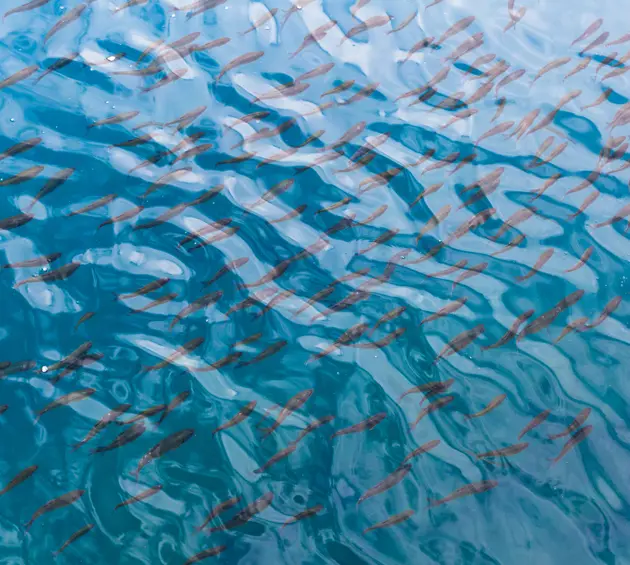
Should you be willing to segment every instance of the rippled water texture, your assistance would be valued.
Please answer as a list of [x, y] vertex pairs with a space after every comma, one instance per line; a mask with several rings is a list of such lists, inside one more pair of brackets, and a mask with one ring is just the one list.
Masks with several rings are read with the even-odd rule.
[[627, 278], [630, 156], [628, 152], [630, 30], [622, 3], [497, 1], [321, 0], [250, 2], [243, 0], [67, 0], [4, 0], [0, 73], [0, 229], [1, 350], [0, 562], [49, 564], [58, 549], [62, 562], [178, 564], [198, 562], [258, 564], [620, 564], [630, 562], [628, 318]]

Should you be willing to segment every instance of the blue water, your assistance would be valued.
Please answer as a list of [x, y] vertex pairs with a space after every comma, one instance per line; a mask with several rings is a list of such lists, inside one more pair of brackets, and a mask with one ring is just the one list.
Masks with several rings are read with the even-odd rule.
[[[41, 70], [0, 90], [0, 153], [24, 140], [42, 138], [34, 147], [0, 161], [1, 180], [36, 166], [45, 167], [36, 177], [1, 187], [0, 219], [29, 212], [32, 220], [0, 234], [0, 262], [11, 264], [57, 253], [51, 264], [1, 271], [0, 361], [2, 368], [0, 485], [4, 488], [21, 470], [37, 464], [35, 474], [0, 497], [0, 560], [4, 563], [50, 563], [52, 554], [86, 524], [93, 528], [67, 546], [58, 559], [76, 563], [179, 564], [211, 547], [227, 546], [207, 562], [255, 564], [301, 563], [350, 565], [408, 563], [477, 564], [630, 563], [629, 419], [627, 262], [629, 257], [627, 218], [598, 228], [628, 203], [628, 170], [613, 172], [628, 160], [625, 124], [610, 131], [610, 122], [628, 100], [630, 74], [604, 79], [630, 48], [630, 42], [606, 46], [629, 31], [619, 3], [517, 1], [510, 16], [506, 0], [473, 3], [445, 0], [426, 10], [423, 2], [371, 0], [354, 13], [348, 0], [304, 0], [282, 27], [290, 2], [229, 0], [193, 16], [186, 0], [149, 0], [113, 13], [122, 1], [94, 0], [76, 18], [44, 41], [47, 32], [79, 2], [54, 0], [2, 21], [2, 80], [33, 64], [42, 69], [76, 52], [75, 60], [38, 80]], [[191, 394], [158, 425], [159, 414], [144, 420], [146, 431], [131, 443], [102, 454], [89, 454], [128, 428], [112, 423], [79, 449], [72, 449], [111, 408], [131, 404], [122, 421], [187, 391]], [[240, 501], [208, 524], [216, 528], [268, 492], [272, 503], [243, 526], [225, 531], [195, 532], [216, 504], [236, 496]], [[523, 313], [532, 310], [516, 333], [577, 290], [584, 294], [539, 331], [490, 349]], [[455, 110], [434, 107], [450, 97], [468, 100], [500, 60], [509, 64], [488, 93], [468, 107], [478, 111], [445, 128]], [[358, 504], [359, 497], [394, 471], [414, 448], [438, 439], [437, 447], [410, 460], [411, 469], [397, 485]], [[430, 400], [454, 397], [409, 429], [421, 410], [422, 393], [399, 397], [413, 386], [453, 379], [451, 386]], [[263, 441], [264, 413], [310, 388], [313, 394]], [[142, 457], [161, 440], [184, 429], [195, 429], [191, 439], [135, 472]], [[335, 418], [302, 438], [293, 452], [260, 474], [254, 472], [314, 421], [330, 415]], [[221, 184], [216, 197], [184, 208], [156, 228], [133, 229]], [[38, 517], [28, 531], [24, 526], [42, 505], [77, 488], [86, 492], [76, 502]], [[277, 98], [251, 102], [320, 65], [335, 65]], [[434, 362], [448, 341], [481, 324], [483, 331], [459, 352]], [[56, 385], [51, 367], [88, 341], [93, 345]], [[530, 131], [557, 106], [550, 128], [507, 138], [527, 114], [540, 108]], [[354, 324], [373, 325], [396, 308], [389, 321], [318, 357]], [[430, 503], [478, 481], [496, 481], [494, 488], [429, 508]], [[446, 67], [451, 69], [426, 101], [397, 97], [428, 82]], [[213, 147], [173, 164], [173, 154], [129, 172], [157, 152], [177, 148], [177, 155], [204, 143]], [[74, 262], [81, 266], [65, 280], [16, 284]], [[96, 391], [87, 398], [35, 416], [53, 400], [87, 387]], [[332, 434], [383, 412], [387, 416], [372, 429], [331, 439]], [[353, 171], [343, 172], [355, 152], [371, 139], [374, 159]], [[447, 55], [478, 32], [484, 43], [452, 64]], [[387, 14], [394, 18], [341, 43], [353, 25]], [[215, 290], [219, 295], [169, 329], [177, 312]], [[530, 444], [519, 454], [487, 460], [474, 456], [521, 442]], [[541, 144], [552, 135], [544, 158], [566, 143], [553, 162], [529, 167]], [[129, 299], [114, 299], [161, 278], [171, 279], [161, 289]], [[405, 510], [413, 512], [407, 521], [363, 534], [365, 529]], [[202, 345], [158, 369], [148, 370], [197, 337]], [[255, 411], [237, 426], [212, 433], [254, 400]], [[45, 182], [70, 167], [69, 178], [33, 204]], [[252, 141], [247, 137], [291, 119], [297, 120], [288, 130]], [[163, 488], [152, 496], [114, 511], [114, 506], [157, 484]], [[445, 30], [468, 16], [476, 17], [469, 27], [435, 45]], [[332, 20], [327, 33], [292, 57], [307, 35]], [[259, 50], [262, 56], [217, 76], [232, 59]], [[465, 222], [492, 207], [486, 222], [452, 237]], [[142, 194], [167, 172], [190, 167], [144, 198]], [[98, 210], [67, 216], [110, 193], [118, 196]], [[497, 185], [461, 191], [502, 167]], [[181, 247], [178, 243], [187, 235], [221, 219], [214, 230]], [[518, 441], [520, 430], [545, 409], [550, 417]], [[308, 306], [306, 301], [343, 276], [363, 270], [362, 276], [339, 283]], [[464, 306], [425, 324], [421, 321], [458, 299]], [[139, 215], [97, 229], [100, 223], [142, 205]], [[287, 519], [318, 504], [321, 512], [282, 528]], [[235, 352], [242, 355], [214, 371], [195, 371]], [[229, 309], [262, 290], [258, 304], [226, 315]], [[511, 227], [504, 222], [529, 205], [536, 213]], [[160, 64], [161, 74], [140, 77], [120, 74]], [[88, 127], [95, 122], [127, 112], [137, 113], [120, 123]], [[559, 439], [549, 440], [588, 408], [591, 413]], [[246, 289], [278, 265], [288, 267], [271, 281]], [[257, 202], [267, 189], [294, 178], [287, 190]], [[204, 286], [225, 264], [247, 258], [209, 286]], [[563, 57], [566, 61], [531, 84], [541, 67]], [[273, 297], [271, 286], [286, 294], [261, 316], [256, 316]], [[474, 143], [491, 127], [509, 122], [504, 132]], [[177, 296], [144, 312], [131, 313], [172, 292]], [[581, 190], [571, 193], [599, 164], [601, 174]], [[369, 178], [398, 167], [402, 171], [371, 186]], [[501, 395], [506, 399], [483, 416], [468, 419]], [[590, 36], [571, 45], [598, 17], [604, 21]], [[531, 194], [556, 174], [559, 179], [534, 201]], [[164, 46], [192, 33], [200, 34], [176, 50]], [[429, 35], [429, 46], [406, 58], [412, 46]], [[583, 439], [554, 465], [567, 440]], [[460, 154], [445, 167], [423, 171], [455, 152]], [[113, 146], [149, 133], [148, 144]], [[244, 124], [239, 118], [257, 110], [269, 114]], [[565, 76], [589, 55], [590, 65], [563, 81]], [[595, 324], [606, 305], [621, 300], [608, 317]], [[333, 150], [329, 147], [360, 122], [355, 133]], [[612, 135], [613, 160], [599, 159]], [[503, 77], [522, 69], [515, 80], [495, 91]], [[610, 35], [584, 54], [579, 52], [606, 31]], [[205, 52], [189, 48], [229, 37]], [[493, 254], [522, 234], [520, 244], [498, 255]], [[4, 0], [2, 12], [21, 6], [21, 0]], [[354, 81], [344, 92], [323, 94], [346, 81]], [[491, 123], [501, 96], [507, 100], [502, 114]], [[258, 362], [256, 357], [276, 343], [279, 350]], [[255, 154], [242, 162], [220, 164], [246, 152]], [[479, 67], [464, 75], [476, 58], [491, 54]], [[335, 158], [301, 172], [324, 154]], [[581, 110], [612, 88], [604, 103]], [[259, 168], [257, 164], [282, 152], [282, 159]], [[172, 122], [198, 108], [190, 123]], [[343, 104], [370, 84], [373, 92]], [[564, 95], [580, 90], [580, 95], [557, 107]], [[165, 76], [174, 81], [142, 93]], [[240, 34], [275, 10], [255, 31]], [[541, 265], [528, 279], [519, 281], [540, 259]], [[138, 65], [142, 51], [163, 39]], [[388, 241], [364, 252], [379, 235]], [[475, 160], [450, 172], [474, 151]], [[556, 341], [572, 321], [577, 329]], [[259, 340], [231, 347], [257, 333]], [[569, 272], [587, 252], [585, 264]]]

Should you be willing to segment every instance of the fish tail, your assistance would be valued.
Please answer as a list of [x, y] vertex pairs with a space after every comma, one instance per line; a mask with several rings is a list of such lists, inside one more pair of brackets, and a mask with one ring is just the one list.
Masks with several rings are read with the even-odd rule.
[[29, 531], [32, 525], [34, 520], [32, 519], [31, 519], [24, 526], [26, 531]]

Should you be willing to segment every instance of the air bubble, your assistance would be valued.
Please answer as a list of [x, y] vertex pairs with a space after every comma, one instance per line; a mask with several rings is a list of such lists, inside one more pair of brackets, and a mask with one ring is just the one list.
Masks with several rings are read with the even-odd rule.
[[48, 371], [48, 367], [47, 366], [43, 366], [41, 369], [42, 374], [43, 373], [46, 373]]

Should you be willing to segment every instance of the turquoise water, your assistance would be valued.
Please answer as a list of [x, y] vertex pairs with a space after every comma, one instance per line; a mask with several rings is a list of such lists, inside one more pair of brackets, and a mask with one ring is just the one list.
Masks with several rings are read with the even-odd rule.
[[[410, 0], [357, 2], [310, 0], [290, 11], [290, 2], [147, 0], [116, 11], [122, 1], [50, 1], [7, 15], [3, 22], [0, 103], [0, 261], [7, 265], [48, 258], [1, 271], [0, 363], [3, 437], [0, 476], [0, 499], [1, 562], [49, 563], [55, 550], [67, 562], [179, 564], [197, 555], [217, 563], [439, 564], [629, 563], [628, 398], [628, 170], [625, 115], [629, 87], [625, 61], [627, 28], [616, 4], [490, 1], [475, 4], [446, 0], [431, 6]], [[106, 413], [126, 403], [119, 423], [176, 399], [170, 409], [125, 426], [111, 423], [83, 445], [73, 448]], [[34, 516], [42, 504], [79, 490], [63, 507]], [[181, 440], [153, 461], [144, 454], [168, 437]], [[84, 398], [41, 413], [53, 401], [78, 390]], [[264, 436], [284, 405], [303, 391], [276, 429]], [[373, 427], [331, 438], [332, 434], [371, 418]], [[217, 503], [237, 500], [197, 532]], [[161, 278], [165, 284], [142, 295], [122, 298]], [[437, 382], [428, 401], [410, 388]], [[357, 501], [388, 476], [392, 487]], [[213, 434], [247, 405], [242, 422]], [[129, 443], [102, 453], [124, 430]], [[309, 508], [314, 514], [283, 528], [285, 521]], [[144, 499], [115, 509], [119, 503], [155, 487]], [[466, 496], [434, 504], [472, 483]], [[373, 28], [343, 40], [361, 21]], [[541, 424], [519, 437], [520, 432], [541, 412]], [[401, 522], [364, 533], [394, 515]], [[64, 280], [31, 280], [61, 270]], [[6, 0], [2, 12], [22, 6], [21, 0]], [[490, 459], [476, 455], [517, 445]], [[285, 457], [261, 470], [269, 459], [286, 448]], [[423, 444], [429, 452], [404, 460]], [[318, 35], [293, 57], [307, 35]], [[257, 500], [260, 513], [242, 511]]]

